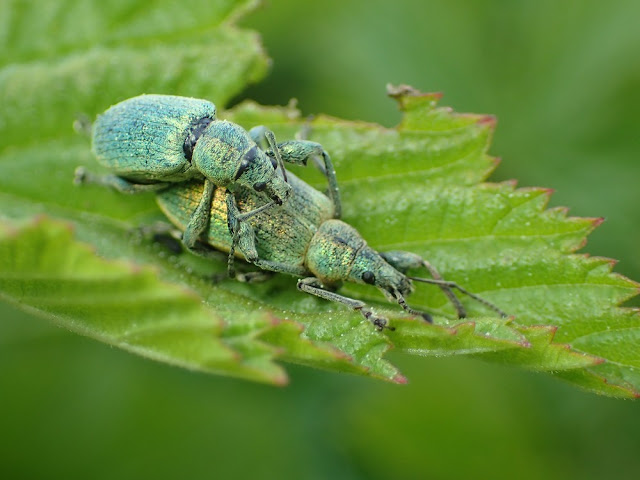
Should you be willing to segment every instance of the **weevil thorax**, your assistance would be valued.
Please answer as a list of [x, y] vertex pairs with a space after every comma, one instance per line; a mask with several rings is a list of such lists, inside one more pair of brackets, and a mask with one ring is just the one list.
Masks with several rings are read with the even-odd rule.
[[404, 297], [413, 291], [412, 283], [408, 278], [385, 261], [380, 254], [370, 247], [356, 229], [342, 221], [333, 219], [323, 223], [318, 230], [311, 241], [306, 255], [306, 266], [323, 284], [330, 285], [346, 281], [362, 284], [369, 284], [378, 287], [391, 301], [396, 299], [392, 292], [399, 291]]
[[243, 128], [236, 124], [226, 121], [215, 121], [209, 125], [198, 140], [193, 151], [193, 163], [204, 176], [212, 181], [217, 185], [226, 186], [231, 189], [241, 186], [260, 192], [264, 191], [269, 198], [280, 204], [291, 194], [291, 188], [283, 179], [268, 156], [256, 145]]

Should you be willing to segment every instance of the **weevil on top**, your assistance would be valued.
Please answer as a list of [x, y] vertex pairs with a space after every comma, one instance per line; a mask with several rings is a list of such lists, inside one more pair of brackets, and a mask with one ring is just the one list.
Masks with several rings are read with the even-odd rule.
[[[99, 163], [110, 170], [112, 174], [102, 175], [92, 174], [83, 167], [76, 169], [75, 183], [99, 183], [126, 193], [163, 190], [173, 184], [195, 179], [204, 179], [204, 190], [198, 205], [184, 228], [183, 241], [187, 248], [191, 248], [206, 227], [209, 215], [208, 199], [218, 186], [232, 192], [239, 188], [248, 188], [257, 193], [260, 200], [254, 209], [237, 218], [240, 223], [259, 213], [285, 203], [292, 194], [283, 162], [306, 165], [309, 158], [321, 158], [318, 164], [329, 184], [329, 195], [339, 207], [340, 203], [335, 171], [328, 153], [318, 143], [302, 140], [294, 140], [277, 144], [273, 133], [261, 125], [248, 131], [235, 123], [216, 119], [216, 106], [207, 100], [167, 95], [140, 95], [114, 105], [97, 118], [92, 128], [92, 149]], [[259, 145], [265, 143], [269, 146], [263, 150]]]

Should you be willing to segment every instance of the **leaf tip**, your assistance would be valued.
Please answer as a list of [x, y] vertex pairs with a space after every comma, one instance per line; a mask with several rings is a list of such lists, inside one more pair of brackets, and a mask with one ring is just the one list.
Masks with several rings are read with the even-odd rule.
[[[622, 393], [624, 397], [629, 398], [636, 399], [640, 398], [640, 391], [636, 390], [629, 385], [621, 385], [614, 383], [610, 382], [606, 377], [601, 377], [602, 383]], [[600, 393], [599, 391], [595, 393]]]
[[[276, 327], [281, 323], [285, 321], [277, 316], [277, 315], [271, 312], [267, 312], [265, 316], [269, 325], [272, 327]], [[298, 324], [295, 322], [289, 322], [296, 327], [300, 333], [303, 329], [302, 325]]]
[[284, 387], [288, 385], [289, 383], [289, 379], [286, 373], [282, 372], [281, 372], [277, 374], [272, 378], [274, 385], [280, 387]]
[[386, 86], [387, 94], [388, 96], [396, 99], [404, 97], [416, 97], [431, 98], [435, 100], [440, 100], [443, 96], [443, 92], [437, 92], [425, 93], [409, 85], [405, 84], [394, 85], [389, 82]]
[[518, 181], [515, 179], [507, 179], [509, 180], [505, 180], [499, 183], [501, 185], [505, 185], [512, 189], [513, 191], [517, 187]]
[[482, 126], [486, 126], [493, 130], [494, 130], [497, 124], [497, 117], [493, 115], [487, 114], [485, 115], [481, 115], [477, 120], [477, 124]]
[[433, 107], [444, 95], [440, 92], [425, 93], [407, 84], [394, 85], [390, 83], [386, 85], [387, 95], [397, 101], [400, 110], [406, 110], [410, 103], [410, 99], [420, 99], [420, 103], [426, 102], [431, 103]]
[[408, 382], [408, 378], [403, 375], [399, 373], [392, 378], [392, 381], [397, 384], [407, 384]]
[[261, 0], [250, 0], [246, 2], [245, 1], [245, 5], [237, 8], [228, 16], [225, 22], [226, 23], [233, 25], [237, 24], [239, 21], [248, 16], [248, 14], [257, 10], [260, 8], [264, 8], [264, 2]]
[[43, 214], [38, 214], [33, 217], [33, 225], [36, 227], [40, 227], [44, 225], [55, 225], [56, 228], [63, 230], [70, 234], [74, 234], [74, 227], [72, 223], [63, 221], [59, 221], [53, 220], [50, 216]]

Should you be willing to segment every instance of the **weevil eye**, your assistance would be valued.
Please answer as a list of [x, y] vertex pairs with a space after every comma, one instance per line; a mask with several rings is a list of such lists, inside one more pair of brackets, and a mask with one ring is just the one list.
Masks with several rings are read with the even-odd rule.
[[254, 190], [258, 192], [265, 190], [266, 186], [266, 182], [257, 182], [257, 183], [253, 185]]
[[248, 170], [255, 160], [258, 153], [258, 147], [254, 146], [244, 155], [241, 161], [238, 169], [236, 172], [234, 179], [238, 180], [240, 176]]
[[366, 271], [362, 273], [362, 277], [361, 277], [364, 282], [368, 284], [375, 284], [375, 275], [370, 271]]

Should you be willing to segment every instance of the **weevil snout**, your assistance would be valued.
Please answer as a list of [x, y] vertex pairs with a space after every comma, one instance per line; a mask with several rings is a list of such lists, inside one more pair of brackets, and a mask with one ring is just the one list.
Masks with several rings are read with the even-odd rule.
[[410, 294], [415, 290], [412, 281], [405, 275], [390, 264], [377, 252], [364, 244], [359, 250], [354, 262], [354, 267], [352, 273], [356, 280], [378, 287], [390, 301], [396, 301], [399, 296], [405, 296]]
[[397, 301], [399, 297], [405, 297], [414, 292], [414, 286], [410, 279], [390, 265], [385, 265], [384, 271], [385, 275], [381, 277], [376, 286], [381, 289], [389, 301]]

